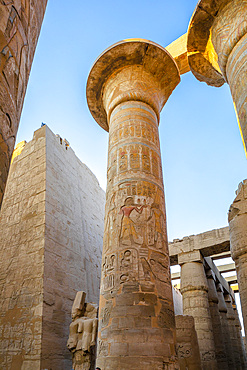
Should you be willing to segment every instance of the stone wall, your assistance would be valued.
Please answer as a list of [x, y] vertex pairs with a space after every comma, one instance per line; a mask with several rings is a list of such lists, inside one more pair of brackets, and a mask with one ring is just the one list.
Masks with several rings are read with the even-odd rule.
[[54, 370], [71, 369], [71, 357], [66, 345], [70, 321], [71, 309], [77, 290], [86, 290], [88, 301], [97, 302], [99, 293], [101, 257], [105, 195], [94, 175], [75, 155], [73, 151], [60, 137], [57, 137], [45, 126], [35, 132], [33, 140], [26, 144], [20, 155], [15, 158], [11, 166], [0, 216], [0, 309], [1, 313], [0, 322], [1, 343], [0, 362], [1, 369], [50, 369]]
[[10, 1], [0, 1], [0, 207], [6, 183], [11, 157], [14, 145], [26, 89], [33, 58], [47, 2], [47, 0], [14, 0]]

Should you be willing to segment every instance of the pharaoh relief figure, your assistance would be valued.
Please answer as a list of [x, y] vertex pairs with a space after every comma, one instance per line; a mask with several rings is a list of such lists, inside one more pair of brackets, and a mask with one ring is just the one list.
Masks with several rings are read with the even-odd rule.
[[71, 351], [72, 355], [73, 370], [90, 370], [94, 369], [95, 365], [95, 349], [97, 336], [98, 322], [97, 314], [98, 310], [98, 306], [93, 303], [85, 303], [86, 293], [82, 291], [78, 291], [72, 307], [72, 322], [69, 329], [69, 338], [67, 344], [68, 349]]

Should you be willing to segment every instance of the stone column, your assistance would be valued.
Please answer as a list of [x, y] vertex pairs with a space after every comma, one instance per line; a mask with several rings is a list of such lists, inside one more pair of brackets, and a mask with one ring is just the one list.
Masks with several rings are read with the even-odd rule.
[[233, 351], [235, 367], [237, 369], [241, 369], [241, 363], [239, 349], [235, 324], [235, 317], [233, 308], [232, 303], [232, 299], [230, 295], [225, 293], [224, 298], [226, 303], [227, 309], [227, 317], [229, 328], [230, 338]]
[[0, 208], [1, 205], [7, 179], [11, 157], [13, 151], [25, 94], [34, 54], [47, 2], [47, 0], [37, 0], [33, 1], [29, 0], [24, 1], [16, 0], [10, 1], [0, 1]]
[[189, 26], [188, 35], [188, 60], [192, 71], [196, 78], [213, 86], [221, 86], [224, 82], [228, 82], [231, 92], [239, 123], [242, 138], [246, 151], [247, 143], [247, 91], [246, 87], [247, 81], [247, 0], [220, 0], [216, 2], [213, 0], [200, 0], [197, 6]]
[[208, 285], [208, 292], [209, 306], [212, 322], [213, 334], [215, 346], [216, 358], [219, 369], [223, 369], [227, 370], [228, 368], [226, 352], [224, 342], [224, 338], [221, 325], [220, 314], [218, 304], [218, 297], [215, 282], [215, 276], [214, 272], [210, 268], [206, 273]]
[[87, 86], [87, 97], [90, 110], [97, 122], [109, 132], [109, 149], [108, 162], [105, 223], [99, 320], [97, 366], [103, 369], [120, 369], [161, 368], [176, 369], [175, 344], [175, 325], [166, 230], [165, 203], [158, 132], [159, 114], [169, 96], [180, 80], [177, 67], [171, 56], [160, 46], [149, 41], [134, 39], [117, 43], [105, 51], [97, 60], [90, 73]]
[[208, 286], [203, 264], [203, 260], [199, 251], [192, 251], [194, 252], [184, 253], [178, 256], [178, 262], [181, 266], [181, 292], [183, 296], [183, 307], [184, 315], [190, 315], [194, 317], [195, 323], [195, 327], [197, 334], [202, 364], [202, 368], [210, 370], [217, 369], [217, 365], [215, 353], [215, 347], [213, 334], [212, 323], [209, 307], [208, 294]]
[[230, 333], [228, 321], [227, 316], [227, 308], [224, 297], [223, 293], [223, 289], [222, 285], [218, 282], [217, 286], [218, 304], [221, 324], [224, 341], [225, 349], [226, 347], [227, 361], [229, 370], [231, 369], [235, 369], [235, 364], [233, 350], [231, 341], [230, 337]]
[[242, 310], [243, 319], [244, 323], [245, 333], [247, 333], [247, 225], [247, 180], [245, 180], [240, 184], [236, 193], [236, 197], [230, 207], [229, 211], [228, 216], [230, 235], [230, 242], [231, 254], [236, 266], [237, 277], [238, 281]]
[[235, 318], [235, 325], [237, 337], [238, 347], [238, 351], [240, 354], [241, 365], [241, 369], [246, 369], [247, 366], [246, 361], [246, 356], [245, 349], [243, 341], [243, 339], [241, 331], [241, 325], [237, 309], [235, 302], [233, 304], [233, 310]]

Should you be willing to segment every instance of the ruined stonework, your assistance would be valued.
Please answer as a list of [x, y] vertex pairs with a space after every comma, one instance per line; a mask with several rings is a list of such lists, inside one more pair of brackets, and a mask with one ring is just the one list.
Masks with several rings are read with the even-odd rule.
[[1, 205], [7, 178], [10, 162], [14, 146], [28, 80], [34, 54], [39, 35], [42, 22], [45, 11], [47, 0], [14, 0], [6, 1], [0, 0], [0, 207]]
[[94, 175], [75, 155], [73, 151], [64, 140], [54, 135], [46, 125], [35, 132], [33, 140], [26, 144], [20, 155], [16, 157], [12, 163], [0, 216], [0, 331], [1, 338], [0, 369], [38, 369], [66, 370], [71, 368], [71, 356], [66, 346], [71, 320], [71, 307], [77, 291], [84, 289], [90, 302], [98, 302], [103, 229], [105, 195]]
[[96, 350], [96, 343], [98, 327], [98, 320], [97, 316], [98, 312], [98, 306], [94, 303], [85, 303], [86, 293], [82, 291], [78, 291], [76, 295], [72, 308], [72, 322], [70, 325], [69, 334], [69, 338], [67, 344], [68, 349], [70, 350], [72, 354], [73, 370], [95, 370]]

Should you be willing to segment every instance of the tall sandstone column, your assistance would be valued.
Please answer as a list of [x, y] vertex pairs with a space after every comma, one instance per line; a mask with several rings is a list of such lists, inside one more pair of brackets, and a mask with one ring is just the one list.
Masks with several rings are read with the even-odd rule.
[[178, 256], [178, 262], [181, 266], [181, 292], [183, 296], [183, 307], [184, 315], [190, 315], [194, 317], [195, 323], [195, 328], [197, 333], [200, 353], [201, 355], [202, 369], [209, 370], [217, 369], [217, 363], [216, 359], [212, 323], [209, 306], [208, 295], [208, 286], [203, 264], [202, 258], [199, 251], [194, 251], [186, 254], [182, 254]]
[[10, 162], [14, 146], [24, 99], [30, 71], [35, 50], [47, 2], [47, 0], [14, 0], [10, 1], [0, 1], [0, 208], [1, 205], [8, 174]]
[[168, 98], [180, 80], [178, 69], [172, 57], [160, 46], [150, 41], [135, 39], [120, 42], [107, 49], [96, 61], [90, 73], [87, 86], [87, 97], [90, 110], [96, 121], [109, 132], [109, 145], [105, 223], [100, 301], [97, 365], [103, 369], [177, 369], [175, 353], [175, 324], [171, 285], [166, 227], [165, 204], [158, 130], [159, 114]]
[[247, 91], [246, 87], [247, 81], [247, 0], [200, 0], [197, 6], [189, 26], [188, 35], [188, 60], [192, 72], [198, 80], [203, 81], [212, 86], [220, 86], [227, 82], [230, 88], [239, 123], [239, 126], [246, 151], [247, 143]]
[[243, 318], [244, 323], [245, 333], [247, 333], [247, 180], [245, 180], [240, 184], [236, 193], [236, 197], [230, 207], [229, 211], [228, 216], [230, 235], [230, 245], [232, 257], [235, 263], [238, 281], [241, 303]]

